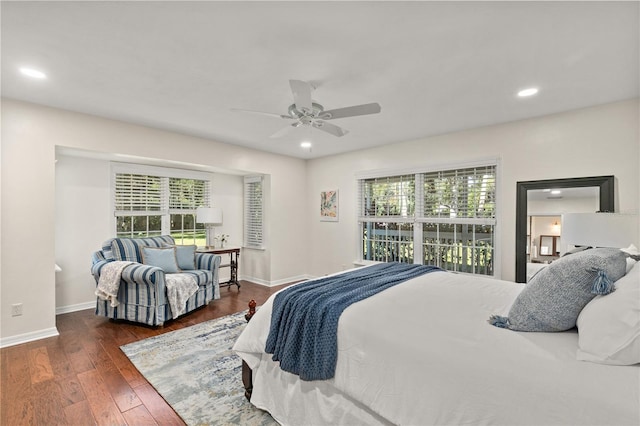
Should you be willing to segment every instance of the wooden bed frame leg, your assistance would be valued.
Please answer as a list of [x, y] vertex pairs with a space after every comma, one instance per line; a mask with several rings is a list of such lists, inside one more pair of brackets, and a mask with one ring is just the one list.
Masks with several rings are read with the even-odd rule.
[[[242, 379], [245, 390], [245, 396], [250, 402], [253, 387], [252, 378], [252, 371], [246, 362], [243, 359], [242, 364]], [[246, 320], [248, 323], [256, 312], [256, 301], [252, 299], [248, 304], [249, 308], [248, 313], [244, 315]]]
[[249, 310], [247, 314], [245, 314], [245, 318], [248, 323], [254, 315], [256, 311], [256, 307], [257, 305], [255, 300], [251, 299], [248, 304], [249, 308]]
[[244, 394], [246, 398], [250, 401], [252, 392], [252, 371], [243, 359], [242, 364], [242, 379], [245, 390]]

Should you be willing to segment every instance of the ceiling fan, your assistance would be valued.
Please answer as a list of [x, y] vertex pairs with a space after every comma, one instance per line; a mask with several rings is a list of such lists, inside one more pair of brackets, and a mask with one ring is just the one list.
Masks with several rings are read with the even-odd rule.
[[311, 97], [311, 93], [314, 87], [307, 82], [299, 80], [289, 80], [294, 102], [288, 108], [287, 114], [279, 114], [264, 112], [233, 108], [232, 111], [256, 113], [266, 115], [279, 117], [288, 120], [294, 120], [294, 122], [270, 136], [270, 138], [276, 138], [284, 136], [294, 129], [303, 126], [309, 126], [328, 133], [338, 137], [346, 135], [348, 131], [338, 126], [328, 122], [330, 120], [349, 117], [379, 113], [382, 109], [378, 103], [372, 103], [340, 108], [325, 111], [322, 105], [313, 101]]

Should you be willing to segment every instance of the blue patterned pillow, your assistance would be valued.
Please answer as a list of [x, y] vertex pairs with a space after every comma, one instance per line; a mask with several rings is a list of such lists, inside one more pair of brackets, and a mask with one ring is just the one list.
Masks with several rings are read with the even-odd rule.
[[586, 304], [599, 294], [607, 294], [613, 290], [613, 283], [626, 274], [626, 256], [621, 250], [612, 248], [596, 248], [577, 253], [558, 259], [536, 274], [514, 301], [507, 317], [493, 315], [489, 320], [492, 325], [518, 331], [559, 332], [575, 327], [578, 316]]
[[161, 248], [149, 247], [142, 247], [142, 259], [144, 264], [161, 268], [166, 273], [176, 273], [180, 272], [177, 261], [175, 247], [165, 247]]

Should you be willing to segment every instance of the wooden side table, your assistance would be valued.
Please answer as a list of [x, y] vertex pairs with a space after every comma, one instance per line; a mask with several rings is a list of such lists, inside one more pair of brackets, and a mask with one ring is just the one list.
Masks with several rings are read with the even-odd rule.
[[229, 288], [233, 285], [236, 285], [239, 290], [240, 286], [238, 279], [238, 268], [240, 252], [240, 248], [235, 247], [225, 248], [210, 248], [206, 247], [204, 248], [199, 248], [197, 251], [201, 253], [208, 253], [220, 255], [227, 254], [229, 255], [229, 263], [223, 263], [219, 266], [220, 268], [229, 267], [231, 271], [230, 275], [230, 279], [228, 281], [219, 283], [220, 288], [225, 287]]

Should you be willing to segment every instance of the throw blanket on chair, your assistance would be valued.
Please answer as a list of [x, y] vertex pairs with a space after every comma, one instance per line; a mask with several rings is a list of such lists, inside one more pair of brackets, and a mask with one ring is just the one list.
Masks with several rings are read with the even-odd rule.
[[267, 339], [265, 351], [273, 354], [273, 361], [280, 361], [280, 366], [283, 370], [299, 375], [302, 380], [324, 380], [334, 377], [337, 357], [337, 330], [339, 317], [348, 306], [400, 283], [429, 272], [442, 270], [438, 267], [397, 263], [383, 263], [337, 275], [315, 280], [286, 289], [275, 296], [269, 334]]
[[116, 307], [120, 304], [117, 299], [121, 278], [122, 272], [127, 266], [133, 263], [128, 261], [115, 261], [107, 263], [103, 266], [95, 293], [101, 299], [109, 301], [112, 307]]
[[165, 282], [167, 297], [172, 313], [172, 318], [176, 318], [181, 315], [186, 311], [186, 301], [199, 289], [195, 277], [189, 274], [177, 273], [171, 274], [165, 274]]

